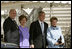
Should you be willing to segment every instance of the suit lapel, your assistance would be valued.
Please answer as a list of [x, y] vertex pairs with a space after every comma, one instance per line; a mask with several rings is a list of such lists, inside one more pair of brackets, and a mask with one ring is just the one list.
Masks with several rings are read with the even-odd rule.
[[[42, 32], [41, 27], [39, 21], [37, 20], [38, 27], [40, 30], [42, 34]], [[44, 21], [44, 34], [46, 32], [46, 28], [45, 23]]]
[[41, 32], [42, 33], [41, 27], [39, 21], [37, 19], [38, 28]]

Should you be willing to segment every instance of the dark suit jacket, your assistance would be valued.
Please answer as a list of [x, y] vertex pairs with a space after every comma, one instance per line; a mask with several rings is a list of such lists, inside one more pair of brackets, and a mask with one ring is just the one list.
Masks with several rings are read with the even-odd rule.
[[3, 26], [4, 34], [4, 41], [10, 43], [14, 43], [19, 45], [19, 31], [18, 27], [16, 23], [15, 24], [13, 20], [12, 22], [12, 20], [9, 16], [4, 22]]
[[[40, 48], [44, 47], [45, 48], [47, 44], [46, 35], [47, 37], [47, 32], [48, 24], [44, 22], [44, 36], [42, 36], [42, 33], [40, 25], [38, 20], [36, 21], [32, 23], [31, 22], [30, 28], [30, 32], [29, 30], [30, 34], [30, 44], [34, 44], [35, 48]], [[42, 39], [43, 39], [43, 40], [42, 41]]]

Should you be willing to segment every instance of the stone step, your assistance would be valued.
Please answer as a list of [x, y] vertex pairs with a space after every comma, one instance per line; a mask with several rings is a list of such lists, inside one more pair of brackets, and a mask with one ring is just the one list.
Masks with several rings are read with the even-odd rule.
[[[52, 8], [52, 11], [71, 11], [71, 9], [67, 9], [63, 10], [64, 9], [54, 10]], [[50, 9], [43, 9], [42, 11], [47, 12], [45, 11], [50, 11]]]
[[58, 9], [51, 9], [54, 11], [71, 11], [71, 9], [62, 9], [56, 10]]
[[[52, 8], [52, 10], [71, 10], [71, 7], [65, 8], [60, 8], [56, 7], [58, 8]], [[46, 11], [51, 9], [49, 8], [43, 8], [43, 10], [47, 10]]]
[[53, 16], [71, 16], [71, 14], [65, 14], [63, 15], [50, 15]]
[[57, 23], [58, 27], [60, 24], [60, 26], [62, 25], [65, 26], [63, 25], [67, 26], [68, 24], [68, 26], [72, 24], [70, 23]]
[[[50, 15], [53, 16], [72, 16], [69, 14], [65, 14], [63, 15]], [[47, 16], [51, 16], [49, 15], [44, 15]]]
[[[70, 20], [71, 22], [71, 18], [58, 18], [59, 22], [60, 20], [64, 21], [67, 20], [65, 21]], [[50, 18], [45, 18], [45, 20], [50, 20]]]
[[52, 13], [71, 13], [71, 11], [52, 11]]
[[[53, 13], [57, 13], [57, 14], [61, 13], [62, 14], [67, 13], [71, 13], [71, 11], [51, 11], [52, 14]], [[50, 13], [50, 11], [43, 11], [47, 14]]]
[[[56, 16], [54, 17], [63, 18], [68, 18], [69, 17], [70, 18], [72, 16]], [[46, 17], [44, 18], [48, 18], [53, 17], [49, 15], [49, 14], [44, 16]]]
[[[57, 23], [58, 26], [70, 26], [72, 24], [70, 23]], [[49, 25], [51, 25], [50, 22], [45, 22]]]
[[59, 7], [61, 8], [55, 7], [57, 8], [51, 8], [54, 10], [67, 10], [72, 8], [70, 7], [64, 7], [66, 8]]
[[[59, 26], [63, 27], [66, 26], [64, 27], [68, 26], [69, 27], [71, 25], [56, 25]], [[48, 26], [51, 26], [49, 23]]]
[[58, 18], [71, 18], [71, 16], [55, 16]]
[[[72, 24], [70, 23], [66, 23], [68, 24], [64, 23], [57, 23], [58, 26], [70, 26]], [[49, 22], [48, 25], [51, 25]]]
[[[61, 16], [57, 17], [58, 21], [71, 21], [71, 17], [70, 16], [68, 17], [69, 16], [65, 17], [59, 17]], [[50, 21], [50, 18], [52, 17], [47, 16], [49, 17], [45, 17], [45, 21]]]
[[[66, 23], [71, 22], [71, 20], [58, 20], [58, 24], [60, 22], [65, 22]], [[50, 20], [45, 20], [45, 22], [50, 22]]]
[[41, 10], [50, 10], [50, 8], [44, 8]]
[[59, 21], [56, 23], [71, 23], [71, 21], [65, 21], [67, 20], [63, 21]]
[[[52, 13], [50, 14], [52, 15], [65, 15], [66, 14], [71, 15], [71, 13], [67, 12], [69, 13]], [[48, 13], [45, 14], [49, 14], [51, 13]]]
[[71, 13], [53, 13], [47, 12], [49, 13], [45, 13], [45, 15], [51, 15], [49, 14], [54, 15], [63, 15], [67, 14], [71, 15]]
[[[70, 27], [72, 25], [58, 25], [56, 26], [63, 27]], [[48, 22], [49, 28], [51, 26]]]
[[[61, 24], [70, 24], [72, 22], [70, 20], [66, 21], [66, 20], [61, 21], [63, 20], [58, 20], [58, 22], [56, 23]], [[43, 20], [47, 23], [51, 23], [50, 20]]]

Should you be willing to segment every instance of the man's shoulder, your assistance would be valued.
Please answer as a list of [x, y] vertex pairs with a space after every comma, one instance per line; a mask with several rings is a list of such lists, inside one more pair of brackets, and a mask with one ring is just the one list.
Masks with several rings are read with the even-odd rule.
[[10, 21], [10, 18], [9, 17], [4, 20], [6, 21]]
[[9, 24], [11, 21], [9, 17], [5, 19], [4, 24], [7, 23], [5, 24]]
[[49, 25], [45, 22], [44, 23], [45, 25]]
[[38, 21], [33, 21], [32, 24], [35, 24], [39, 21], [37, 20]]

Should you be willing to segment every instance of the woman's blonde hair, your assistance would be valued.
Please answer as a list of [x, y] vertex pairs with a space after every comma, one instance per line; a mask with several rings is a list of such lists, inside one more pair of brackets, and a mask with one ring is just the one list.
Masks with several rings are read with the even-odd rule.
[[57, 20], [58, 22], [58, 20], [55, 16], [50, 18], [50, 22], [54, 21], [52, 20]]

